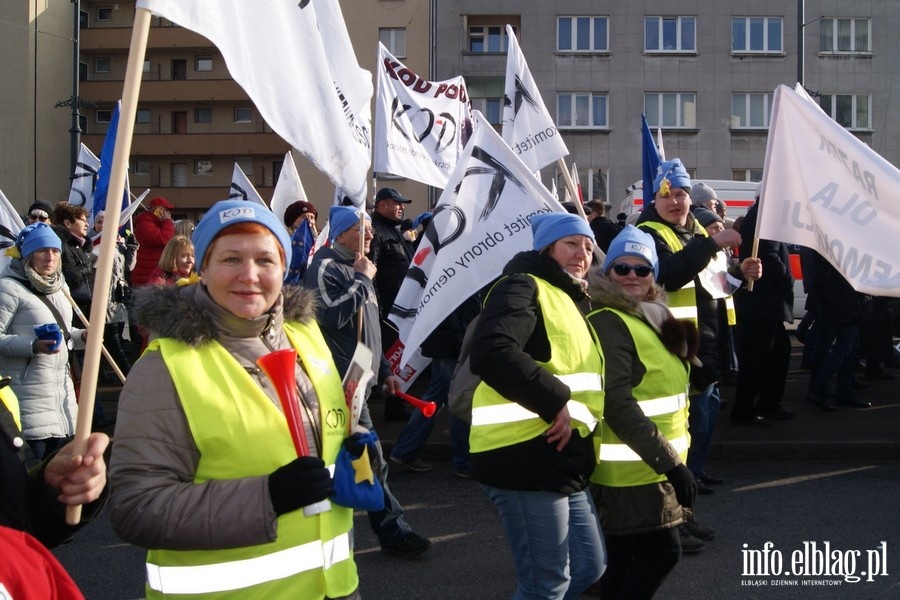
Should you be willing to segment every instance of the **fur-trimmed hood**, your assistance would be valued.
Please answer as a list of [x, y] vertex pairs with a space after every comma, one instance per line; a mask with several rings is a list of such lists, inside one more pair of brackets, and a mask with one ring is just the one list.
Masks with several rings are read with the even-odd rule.
[[[223, 334], [223, 326], [211, 308], [216, 306], [201, 283], [184, 286], [145, 286], [135, 291], [134, 312], [138, 324], [150, 331], [154, 337], [164, 337], [176, 339], [197, 347]], [[255, 320], [241, 319], [230, 314], [226, 327], [237, 324], [242, 332], [224, 332], [241, 337], [245, 327], [254, 335], [258, 335], [272, 324], [279, 325], [285, 320], [306, 323], [315, 320], [316, 297], [312, 291], [302, 287], [285, 285], [282, 290], [282, 294], [270, 311]]]

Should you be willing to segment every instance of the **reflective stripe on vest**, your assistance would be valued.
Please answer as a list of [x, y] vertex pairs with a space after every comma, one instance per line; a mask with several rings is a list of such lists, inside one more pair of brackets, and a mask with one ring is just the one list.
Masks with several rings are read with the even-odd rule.
[[728, 325], [736, 325], [736, 314], [735, 305], [734, 301], [733, 296], [730, 295], [725, 297], [725, 304], [726, 308], [727, 320]]
[[203, 594], [236, 590], [292, 576], [309, 570], [322, 568], [327, 569], [338, 562], [349, 559], [351, 555], [349, 535], [345, 533], [327, 542], [315, 541], [254, 558], [213, 564], [189, 566], [163, 566], [147, 563], [148, 584], [151, 589], [166, 594]]
[[[537, 277], [531, 276], [537, 286], [537, 298], [550, 347], [550, 358], [548, 362], [536, 361], [542, 368], [551, 373], [570, 389], [570, 398], [566, 404], [572, 419], [572, 426], [585, 438], [595, 429], [603, 411], [602, 370], [602, 357], [591, 331], [575, 303], [567, 293]], [[470, 447], [471, 452], [483, 452], [524, 442], [543, 434], [548, 428], [547, 422], [533, 412], [505, 398], [483, 381], [474, 390]]]
[[[601, 443], [599, 460], [603, 461], [618, 462], [642, 462], [643, 459], [625, 444]], [[678, 438], [667, 440], [678, 453], [687, 452], [689, 443], [689, 439], [686, 435]]]
[[[605, 312], [613, 313], [620, 318], [631, 336], [638, 359], [645, 369], [641, 379], [631, 390], [630, 394], [646, 418], [650, 420], [684, 462], [690, 439], [687, 428], [687, 417], [689, 369], [684, 361], [666, 349], [659, 337], [650, 325], [635, 315], [614, 309], [605, 308], [589, 315], [589, 320], [596, 326], [594, 314]], [[665, 476], [657, 473], [635, 452], [617, 436], [605, 419], [600, 423], [594, 440], [596, 456], [598, 463], [590, 477], [593, 482], [612, 487], [624, 487], [656, 483], [665, 480]]]

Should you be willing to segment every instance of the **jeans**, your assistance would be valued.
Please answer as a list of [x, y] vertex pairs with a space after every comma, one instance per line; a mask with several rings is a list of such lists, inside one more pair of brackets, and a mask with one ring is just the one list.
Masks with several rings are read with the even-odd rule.
[[[415, 410], [398, 437], [391, 455], [398, 458], [410, 460], [418, 457], [435, 426], [437, 413], [429, 418], [424, 416], [420, 410]], [[431, 363], [431, 378], [422, 400], [435, 402], [440, 412], [447, 406], [450, 383], [456, 363], [455, 359], [445, 358], [434, 358]], [[470, 425], [448, 412], [449, 426], [454, 466], [458, 472], [468, 471], [469, 464], [468, 440]]]
[[[371, 528], [378, 538], [382, 546], [391, 544], [407, 533], [413, 531], [404, 519], [404, 511], [398, 500], [394, 497], [387, 484], [388, 465], [385, 459], [380, 441], [377, 444], [377, 464], [381, 464], [376, 475], [383, 488], [385, 508], [380, 511], [368, 513]], [[363, 404], [358, 424], [374, 432], [373, 422], [370, 415], [367, 402]]]
[[30, 440], [27, 442], [35, 459], [40, 460], [59, 450], [74, 437], [70, 436], [64, 438], [52, 437], [35, 440]]
[[831, 377], [836, 375], [838, 394], [843, 397], [852, 395], [853, 372], [857, 359], [859, 336], [858, 326], [854, 324], [848, 324], [836, 325], [830, 322], [820, 320], [821, 329], [814, 362], [811, 385], [811, 389], [821, 392], [826, 389]]
[[704, 391], [690, 398], [689, 413], [689, 430], [691, 437], [687, 460], [687, 466], [696, 477], [703, 473], [706, 461], [708, 457], [714, 428], [718, 417], [720, 406], [720, 395], [718, 383], [712, 383]]
[[606, 567], [606, 551], [593, 501], [586, 490], [568, 495], [548, 492], [510, 490], [483, 485], [483, 489], [498, 509], [507, 541], [515, 563], [517, 586], [512, 598], [516, 600], [547, 600], [576, 598], [601, 577]]

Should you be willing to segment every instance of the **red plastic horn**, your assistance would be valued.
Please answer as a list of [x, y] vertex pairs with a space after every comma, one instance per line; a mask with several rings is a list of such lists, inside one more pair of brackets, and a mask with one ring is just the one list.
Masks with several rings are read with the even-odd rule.
[[297, 354], [293, 347], [274, 351], [257, 359], [257, 364], [273, 383], [287, 420], [292, 440], [298, 457], [309, 456], [309, 448], [299, 408], [299, 396], [296, 385], [295, 372], [296, 358]]
[[403, 392], [398, 391], [395, 396], [397, 396], [413, 406], [419, 409], [426, 418], [430, 418], [435, 414], [437, 407], [435, 403], [431, 401], [424, 401]]

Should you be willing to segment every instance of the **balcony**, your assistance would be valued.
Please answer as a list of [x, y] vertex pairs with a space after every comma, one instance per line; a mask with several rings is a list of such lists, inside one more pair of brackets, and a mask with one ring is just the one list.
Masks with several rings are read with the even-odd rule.
[[[130, 45], [132, 33], [132, 28], [85, 28], [80, 30], [80, 50], [84, 52], [99, 51], [120, 51], [127, 54]], [[208, 49], [214, 47], [210, 41], [190, 30], [178, 27], [151, 27], [147, 45], [148, 50], [172, 48], [188, 50], [193, 49]]]
[[[152, 102], [200, 102], [205, 103], [226, 101], [246, 101], [250, 99], [242, 88], [233, 80], [151, 80], [145, 79], [140, 86], [139, 103]], [[122, 97], [123, 81], [83, 81], [80, 85], [80, 94], [83, 99], [99, 103], [113, 103]]]
[[[132, 142], [130, 157], [153, 156], [165, 156], [169, 157], [184, 156], [247, 156], [264, 155], [283, 156], [291, 146], [275, 133], [211, 133], [209, 134], [134, 134]], [[81, 137], [82, 142], [98, 154], [105, 138], [105, 134], [86, 134]]]

